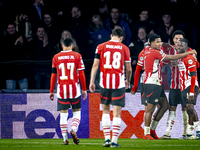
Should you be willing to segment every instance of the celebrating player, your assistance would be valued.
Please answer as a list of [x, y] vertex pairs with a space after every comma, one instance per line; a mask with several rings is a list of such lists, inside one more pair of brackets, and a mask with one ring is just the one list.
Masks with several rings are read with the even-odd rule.
[[[130, 53], [128, 47], [121, 43], [124, 36], [123, 30], [119, 29], [114, 29], [111, 36], [111, 40], [102, 44], [98, 45], [96, 52], [94, 61], [93, 66], [91, 72], [91, 78], [89, 88], [91, 92], [95, 92], [95, 87], [94, 80], [100, 63], [100, 87], [101, 101], [103, 108], [102, 122], [104, 135], [105, 137], [105, 141], [103, 145], [105, 147], [120, 147], [118, 144], [118, 138], [120, 130], [121, 122], [121, 110], [125, 105], [125, 87], [129, 87], [132, 73]], [[110, 128], [111, 124], [110, 117], [110, 104], [114, 105], [113, 106], [113, 110], [112, 143], [110, 140]], [[126, 82], [125, 80], [124, 65], [126, 70]]]
[[[197, 78], [197, 63], [194, 58], [193, 55], [189, 55], [184, 58], [179, 60], [178, 63], [179, 70], [180, 74], [181, 94], [183, 105], [185, 107], [186, 107], [188, 115], [189, 115], [189, 124], [187, 130], [187, 139], [193, 139], [194, 137], [194, 126], [196, 129], [196, 138], [199, 139], [200, 139], [200, 124], [198, 119], [198, 115], [195, 109], [194, 110], [194, 105], [196, 105], [196, 103], [197, 97], [199, 93], [198, 89], [199, 89]], [[188, 49], [188, 40], [184, 39], [181, 39], [178, 43], [177, 49], [179, 54], [186, 52]]]
[[161, 48], [162, 44], [161, 39], [159, 35], [158, 35], [155, 34], [150, 37], [150, 41], [151, 47], [148, 51], [145, 52], [144, 63], [145, 72], [144, 75], [144, 95], [147, 102], [147, 110], [145, 116], [145, 122], [144, 135], [144, 139], [154, 139], [150, 134], [150, 126], [152, 115], [154, 111], [157, 104], [160, 103], [164, 103], [160, 100], [159, 99], [161, 95], [161, 93], [164, 93], [164, 90], [162, 86], [160, 85], [162, 84], [161, 79], [160, 65], [161, 61], [166, 60], [173, 60], [177, 59], [182, 58], [190, 54], [196, 53], [196, 51], [189, 51], [181, 54], [173, 55], [167, 55], [161, 51], [159, 51]]
[[70, 38], [63, 40], [62, 45], [63, 51], [62, 51], [54, 56], [53, 59], [52, 72], [50, 86], [50, 99], [53, 100], [54, 98], [54, 93], [53, 93], [56, 80], [57, 76], [58, 77], [57, 88], [58, 107], [58, 111], [60, 111], [60, 126], [64, 142], [63, 143], [64, 145], [68, 145], [68, 127], [67, 122], [68, 114], [68, 110], [72, 105], [73, 115], [72, 124], [71, 129], [72, 127], [71, 133], [70, 131], [74, 143], [77, 144], [79, 143], [79, 140], [76, 134], [80, 122], [81, 116], [81, 91], [80, 89], [79, 78], [81, 83], [83, 91], [82, 92], [82, 93], [84, 101], [87, 97], [87, 91], [84, 71], [85, 67], [82, 60], [82, 56], [78, 53], [72, 51], [73, 47], [73, 42]]
[[[176, 115], [176, 111], [177, 105], [181, 103], [181, 93], [180, 88], [179, 73], [178, 64], [178, 60], [172, 60], [170, 61], [164, 61], [163, 64], [167, 64], [169, 62], [171, 70], [171, 75], [172, 79], [171, 80], [171, 84], [169, 94], [169, 105], [170, 105], [169, 109], [169, 113], [168, 117], [167, 124], [166, 132], [164, 136], [160, 137], [162, 139], [170, 139], [171, 137], [171, 133], [173, 126], [175, 122]], [[178, 42], [179, 40], [184, 38], [185, 36], [184, 32], [183, 32], [180, 30], [176, 30], [173, 34], [172, 36], [174, 44], [173, 48], [172, 48], [165, 52], [165, 53], [170, 55], [174, 55], [178, 54], [177, 47]], [[183, 140], [185, 138], [187, 134], [188, 117], [185, 106], [184, 108], [182, 104], [183, 123], [183, 132], [182, 136]]]
[[[155, 130], [158, 124], [158, 123], [166, 111], [167, 111], [168, 107], [168, 103], [167, 98], [164, 92], [165, 91], [163, 91], [160, 96], [160, 97], [159, 101], [157, 105], [158, 109], [157, 110], [154, 114], [154, 118], [151, 124], [150, 133], [150, 134], [153, 138], [150, 137], [146, 139], [159, 139], [159, 138], [156, 133]], [[141, 73], [142, 68], [144, 68], [144, 62], [145, 52], [149, 50], [150, 46], [149, 41], [150, 37], [154, 34], [151, 34], [148, 39], [148, 43], [140, 53], [138, 57], [139, 58], [138, 61], [136, 68], [134, 82], [134, 86], [132, 88], [131, 93], [134, 94], [137, 92], [137, 88], [139, 79], [140, 71]], [[141, 76], [141, 81], [140, 79], [141, 85], [141, 102], [144, 106], [145, 104], [145, 112], [147, 111], [147, 105], [146, 100], [144, 94], [143, 84], [144, 78], [144, 71], [143, 74]], [[166, 43], [165, 43], [162, 45], [166, 48], [165, 49], [170, 47], [171, 46]], [[145, 118], [145, 113], [144, 115]]]

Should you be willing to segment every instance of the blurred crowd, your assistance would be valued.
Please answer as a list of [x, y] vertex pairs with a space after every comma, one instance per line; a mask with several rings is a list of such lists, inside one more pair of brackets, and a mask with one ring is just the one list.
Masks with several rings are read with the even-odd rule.
[[200, 28], [200, 22], [197, 20], [200, 13], [200, 4], [199, 0], [141, 0], [137, 1], [125, 0], [51, 0], [0, 0], [0, 41], [1, 47], [0, 64], [1, 70], [0, 85], [0, 89], [49, 89], [51, 72], [51, 61], [54, 55], [62, 50], [60, 41], [70, 37], [74, 43], [74, 51], [82, 54], [85, 65], [86, 81], [89, 82], [91, 69], [97, 45], [109, 40], [112, 29], [117, 28], [121, 28], [125, 32], [125, 36], [123, 43], [129, 47], [132, 60], [133, 74], [136, 64], [138, 55], [144, 47], [144, 43], [146, 43], [148, 34], [154, 32], [161, 36], [163, 42], [169, 43], [173, 45], [172, 35], [175, 30], [181, 30], [185, 33], [186, 37], [190, 42], [192, 48], [198, 51], [200, 47], [200, 38], [199, 34]]

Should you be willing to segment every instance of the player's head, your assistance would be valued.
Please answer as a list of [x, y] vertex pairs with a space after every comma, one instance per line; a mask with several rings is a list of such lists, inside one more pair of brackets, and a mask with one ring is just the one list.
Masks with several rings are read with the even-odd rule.
[[66, 39], [62, 41], [62, 44], [63, 50], [72, 50], [73, 46], [73, 42], [72, 39], [68, 38], [66, 38]]
[[180, 39], [177, 44], [177, 47], [178, 53], [183, 53], [187, 51], [188, 49], [189, 41], [187, 39], [183, 38], [184, 39]]
[[148, 44], [150, 44], [150, 40], [151, 36], [155, 34], [156, 33], [149, 33], [147, 37], [148, 41]]
[[118, 37], [121, 43], [124, 37], [124, 31], [122, 29], [118, 28], [112, 30], [111, 38], [116, 37]]
[[152, 49], [153, 48], [157, 50], [161, 49], [162, 44], [161, 37], [159, 35], [155, 34], [154, 34], [150, 37], [149, 41]]
[[181, 39], [185, 38], [185, 36], [184, 32], [180, 30], [176, 30], [172, 35], [172, 38], [175, 46], [177, 46], [178, 41]]

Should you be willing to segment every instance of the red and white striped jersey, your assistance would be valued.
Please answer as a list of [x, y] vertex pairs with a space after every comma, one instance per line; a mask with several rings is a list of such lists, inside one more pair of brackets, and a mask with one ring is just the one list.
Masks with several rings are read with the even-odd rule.
[[194, 55], [189, 55], [184, 58], [182, 59], [179, 59], [178, 64], [180, 76], [181, 91], [182, 91], [188, 87], [189, 86], [191, 86], [191, 77], [190, 73], [192, 72], [196, 72], [195, 83], [196, 86], [198, 86], [197, 75], [197, 69], [196, 62], [193, 56]]
[[145, 68], [144, 75], [144, 84], [151, 84], [162, 85], [161, 70], [160, 64], [162, 60], [166, 57], [166, 54], [161, 50], [157, 50], [150, 48], [150, 49], [145, 51], [144, 64], [144, 70]]
[[76, 98], [81, 95], [79, 80], [78, 70], [82, 70], [85, 69], [84, 62], [83, 64], [82, 56], [78, 53], [75, 52], [71, 50], [69, 51], [62, 51], [54, 56], [53, 59], [53, 68], [56, 68], [57, 72], [58, 79], [57, 80], [57, 97], [60, 99], [69, 99]]
[[[173, 60], [169, 61], [164, 61], [165, 64], [170, 63], [171, 73], [171, 78], [172, 76], [171, 80], [171, 83], [170, 88], [173, 89], [180, 89], [180, 82], [179, 71], [178, 64], [178, 60]], [[168, 55], [174, 55], [178, 54], [178, 52], [175, 48], [175, 46], [172, 47], [174, 48], [172, 48], [165, 53]]]
[[[171, 83], [170, 88], [173, 89], [180, 89], [180, 77], [179, 73], [178, 60], [173, 60], [169, 61], [164, 61], [163, 63], [165, 64], [170, 63], [171, 73], [171, 74], [172, 79], [171, 77]], [[165, 52], [167, 55], [177, 55], [178, 53], [179, 52], [175, 49], [175, 45], [174, 44], [173, 48], [169, 49]], [[189, 48], [188, 51], [190, 51], [193, 49]]]
[[130, 53], [129, 48], [123, 44], [117, 41], [111, 40], [109, 41], [108, 41], [99, 45], [98, 46], [96, 50], [96, 55], [99, 55], [100, 61], [100, 85], [102, 88], [111, 89], [119, 89], [125, 87], [125, 83], [124, 64], [126, 62], [131, 62]]

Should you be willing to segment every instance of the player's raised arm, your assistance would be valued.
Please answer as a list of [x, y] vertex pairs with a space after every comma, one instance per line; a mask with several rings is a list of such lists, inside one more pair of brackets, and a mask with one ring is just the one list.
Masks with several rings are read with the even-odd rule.
[[100, 61], [100, 59], [95, 58], [94, 61], [91, 72], [91, 76], [89, 88], [90, 92], [94, 92], [95, 90], [95, 84], [94, 83], [97, 71], [99, 67]]
[[162, 60], [175, 60], [183, 58], [187, 56], [187, 55], [194, 54], [196, 55], [198, 53], [194, 50], [190, 51], [188, 51], [184, 53], [175, 55], [168, 55]]

